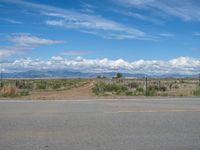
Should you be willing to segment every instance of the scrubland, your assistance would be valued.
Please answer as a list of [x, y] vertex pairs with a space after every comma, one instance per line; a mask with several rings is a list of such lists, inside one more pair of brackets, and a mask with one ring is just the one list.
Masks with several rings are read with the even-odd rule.
[[0, 97], [25, 97], [37, 95], [43, 95], [43, 97], [52, 93], [53, 93], [55, 99], [63, 94], [63, 100], [65, 96], [72, 97], [78, 95], [81, 97], [83, 95], [99, 97], [104, 96], [102, 97], [117, 96], [200, 96], [200, 83], [198, 79], [193, 78], [183, 78], [177, 79], [173, 78], [161, 79], [155, 79], [151, 78], [146, 81], [144, 78], [136, 79], [110, 79], [105, 78], [101, 79], [15, 79], [3, 80], [0, 87]]

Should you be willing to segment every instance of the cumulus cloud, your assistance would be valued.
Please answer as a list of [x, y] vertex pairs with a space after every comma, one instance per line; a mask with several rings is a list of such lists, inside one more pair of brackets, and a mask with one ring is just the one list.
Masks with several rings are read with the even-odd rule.
[[178, 58], [167, 61], [153, 60], [139, 60], [131, 62], [126, 61], [122, 59], [112, 60], [106, 58], [102, 59], [85, 59], [81, 57], [77, 57], [76, 59], [67, 59], [60, 56], [55, 56], [45, 61], [44, 60], [34, 59], [26, 58], [28, 59], [21, 59], [10, 62], [5, 64], [5, 70], [7, 70], [10, 72], [16, 71], [31, 70], [58, 70], [56, 69], [72, 70], [84, 72], [108, 72], [117, 71], [131, 73], [135, 73], [158, 74], [177, 73], [184, 74], [195, 74], [199, 73], [200, 67], [200, 58], [182, 57]]

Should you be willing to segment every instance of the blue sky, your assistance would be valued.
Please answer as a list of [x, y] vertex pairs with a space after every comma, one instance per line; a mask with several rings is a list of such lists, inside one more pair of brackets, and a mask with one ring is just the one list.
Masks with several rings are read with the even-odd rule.
[[[68, 63], [69, 61], [80, 62], [80, 58], [85, 61], [107, 60], [107, 63], [114, 62], [108, 69], [106, 66], [97, 66], [89, 71], [108, 70], [124, 70], [127, 72], [142, 72], [146, 71], [151, 72], [165, 64], [169, 70], [161, 70], [160, 73], [172, 72], [175, 67], [179, 66], [179, 72], [184, 73], [197, 73], [200, 66], [199, 57], [200, 59], [200, 2], [197, 0], [185, 0], [181, 1], [167, 0], [100, 0], [41, 0], [32, 0], [28, 1], [18, 0], [0, 0], [0, 59], [13, 61], [24, 60], [27, 64], [27, 59], [32, 63], [38, 60], [48, 62], [56, 58], [60, 63], [64, 60]], [[137, 68], [135, 63], [139, 62], [144, 59], [144, 64]], [[153, 63], [156, 68], [148, 68], [149, 63]], [[17, 69], [12, 64], [9, 68]], [[118, 64], [119, 59], [124, 61]], [[176, 64], [170, 64], [173, 60]], [[86, 66], [89, 64], [80, 64]], [[78, 67], [74, 65], [73, 69]], [[121, 67], [125, 64], [125, 68]]]

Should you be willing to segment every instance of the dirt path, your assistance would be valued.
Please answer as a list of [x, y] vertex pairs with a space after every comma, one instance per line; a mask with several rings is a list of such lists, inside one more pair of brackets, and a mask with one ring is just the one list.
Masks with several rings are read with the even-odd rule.
[[60, 100], [71, 99], [78, 98], [78, 99], [82, 98], [93, 97], [94, 95], [92, 91], [92, 88], [94, 85], [95, 84], [93, 80], [92, 82], [89, 83], [79, 87], [70, 89], [68, 90], [60, 91], [56, 91], [40, 92], [31, 92], [29, 96], [21, 97], [16, 97], [19, 99], [37, 100]]

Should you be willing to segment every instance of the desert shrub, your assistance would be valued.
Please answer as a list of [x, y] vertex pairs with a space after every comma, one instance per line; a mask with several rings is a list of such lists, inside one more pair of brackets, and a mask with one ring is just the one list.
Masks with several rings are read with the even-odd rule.
[[127, 91], [126, 93], [125, 91], [125, 95], [130, 96], [134, 95], [135, 94], [131, 91]]
[[0, 81], [0, 88], [3, 88], [4, 84], [4, 82], [2, 81]]
[[33, 83], [31, 82], [25, 81], [23, 80], [19, 81], [21, 80], [17, 80], [15, 83], [16, 87], [20, 89], [33, 89], [34, 87]]
[[193, 95], [196, 96], [200, 96], [200, 87], [197, 88], [197, 89], [193, 91]]
[[149, 91], [154, 91], [152, 90], [158, 91], [159, 89], [160, 88], [156, 85], [150, 85], [148, 88]]
[[131, 88], [137, 88], [139, 86], [138, 83], [134, 82], [130, 82], [132, 83], [128, 83], [128, 87]]
[[19, 95], [22, 96], [28, 96], [29, 94], [29, 90], [24, 89], [24, 90], [19, 91]]
[[185, 83], [185, 82], [182, 78], [180, 81], [181, 84]]
[[7, 85], [9, 86], [4, 86], [1, 90], [0, 94], [2, 95], [0, 96], [7, 97], [13, 97], [17, 96], [17, 94], [18, 90], [17, 90], [16, 86], [15, 86]]
[[105, 84], [102, 82], [98, 82], [100, 83], [96, 83], [94, 87], [92, 89], [93, 93], [95, 93], [97, 95], [103, 94], [105, 91], [105, 87], [104, 89]]
[[40, 81], [42, 82], [37, 83], [37, 89], [46, 89], [47, 87], [47, 83], [44, 81]]
[[158, 88], [160, 89], [159, 90], [164, 92], [167, 91], [167, 87], [166, 86], [162, 86]]
[[177, 89], [180, 87], [177, 85], [175, 85], [174, 88]]
[[167, 93], [160, 93], [159, 96], [169, 96], [169, 94]]
[[136, 91], [139, 92], [143, 93], [144, 91], [145, 90], [141, 87], [136, 88]]
[[159, 90], [159, 87], [156, 85], [151, 85], [147, 88], [146, 95], [147, 96], [155, 96], [157, 92], [155, 92]]
[[170, 83], [169, 86], [170, 89], [172, 89], [173, 85], [173, 83]]
[[53, 89], [57, 89], [61, 88], [61, 84], [59, 83], [54, 83], [52, 86]]
[[146, 95], [147, 96], [155, 96], [156, 95], [156, 91], [153, 89], [149, 90], [147, 90]]
[[114, 83], [107, 83], [109, 84], [102, 82], [98, 82], [100, 83], [95, 84], [94, 88], [92, 89], [95, 94], [97, 95], [104, 94], [106, 92], [112, 92], [114, 94], [120, 94], [125, 92], [129, 89], [124, 85], [122, 85]]

